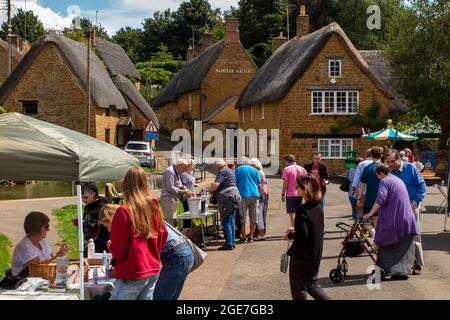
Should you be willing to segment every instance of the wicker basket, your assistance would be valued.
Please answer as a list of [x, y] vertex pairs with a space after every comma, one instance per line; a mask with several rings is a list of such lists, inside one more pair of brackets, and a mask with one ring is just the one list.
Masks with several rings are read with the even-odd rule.
[[[40, 277], [44, 279], [49, 280], [53, 285], [56, 281], [57, 269], [57, 265], [56, 260], [53, 260], [42, 263], [38, 262], [37, 263], [33, 263], [29, 265], [29, 277]], [[79, 260], [75, 260], [71, 259], [69, 264], [70, 264], [69, 269], [73, 269], [78, 270], [79, 268]], [[89, 265], [85, 259], [84, 262], [84, 280], [88, 282]], [[69, 274], [69, 279], [71, 276]], [[78, 269], [75, 267], [78, 266]]]

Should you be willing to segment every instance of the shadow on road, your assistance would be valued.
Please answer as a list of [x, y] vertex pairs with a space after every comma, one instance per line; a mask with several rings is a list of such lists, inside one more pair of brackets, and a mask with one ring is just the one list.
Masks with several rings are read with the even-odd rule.
[[322, 288], [330, 288], [347, 286], [362, 285], [366, 284], [367, 282], [368, 275], [364, 274], [360, 274], [358, 275], [349, 275], [339, 283], [335, 283], [331, 281], [328, 277], [326, 278], [320, 278], [319, 280], [319, 284], [320, 284]]
[[421, 236], [423, 245], [423, 249], [427, 251], [441, 251], [446, 252], [450, 255], [450, 233], [448, 232], [442, 232], [437, 234], [433, 234], [421, 233]]

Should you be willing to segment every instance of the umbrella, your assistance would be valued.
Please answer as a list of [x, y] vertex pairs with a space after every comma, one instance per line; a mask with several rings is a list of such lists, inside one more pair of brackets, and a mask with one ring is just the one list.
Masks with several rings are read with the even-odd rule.
[[363, 134], [361, 138], [367, 140], [379, 140], [383, 141], [387, 140], [398, 141], [402, 140], [409, 141], [413, 141], [418, 139], [418, 137], [404, 133], [401, 132], [393, 128], [393, 123], [391, 119], [387, 120], [387, 129], [385, 129], [372, 133], [365, 134], [363, 129]]
[[388, 128], [383, 130], [372, 133], [364, 134], [362, 136], [363, 139], [368, 140], [390, 140], [397, 141], [402, 140], [409, 141], [413, 141], [418, 139], [418, 137], [404, 133], [401, 132], [392, 128]]
[[[139, 161], [134, 157], [111, 145], [81, 133], [17, 113], [7, 113], [0, 116], [0, 177], [6, 179], [27, 180], [64, 181], [119, 181], [132, 166], [139, 166]], [[84, 251], [83, 238], [81, 185], [77, 184], [78, 227], [80, 254], [80, 291], [81, 299], [84, 299], [83, 266]]]

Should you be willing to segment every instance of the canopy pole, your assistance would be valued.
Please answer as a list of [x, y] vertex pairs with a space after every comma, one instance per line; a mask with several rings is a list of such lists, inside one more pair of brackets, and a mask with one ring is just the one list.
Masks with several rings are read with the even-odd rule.
[[79, 249], [80, 269], [80, 299], [84, 301], [84, 242], [83, 233], [82, 200], [82, 194], [81, 185], [78, 181], [76, 185], [77, 195], [77, 201], [78, 221], [78, 225], [79, 245]]

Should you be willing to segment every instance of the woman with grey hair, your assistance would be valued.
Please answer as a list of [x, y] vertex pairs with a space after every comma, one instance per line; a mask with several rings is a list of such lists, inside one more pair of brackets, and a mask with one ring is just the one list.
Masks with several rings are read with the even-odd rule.
[[256, 241], [265, 239], [264, 237], [267, 229], [266, 225], [267, 219], [267, 215], [269, 195], [269, 185], [268, 180], [263, 170], [262, 164], [258, 158], [253, 158], [249, 160], [249, 164], [256, 168], [260, 174], [261, 182], [261, 186], [259, 190], [259, 194], [260, 194], [258, 210], [257, 227], [255, 232], [254, 239]]
[[213, 165], [214, 170], [218, 172], [215, 181], [210, 186], [208, 190], [211, 192], [215, 192], [218, 203], [218, 208], [221, 219], [225, 240], [225, 244], [218, 250], [233, 250], [235, 247], [235, 211], [238, 204], [241, 200], [239, 192], [237, 188], [235, 175], [233, 171], [229, 169], [227, 163], [222, 159], [217, 159]]

